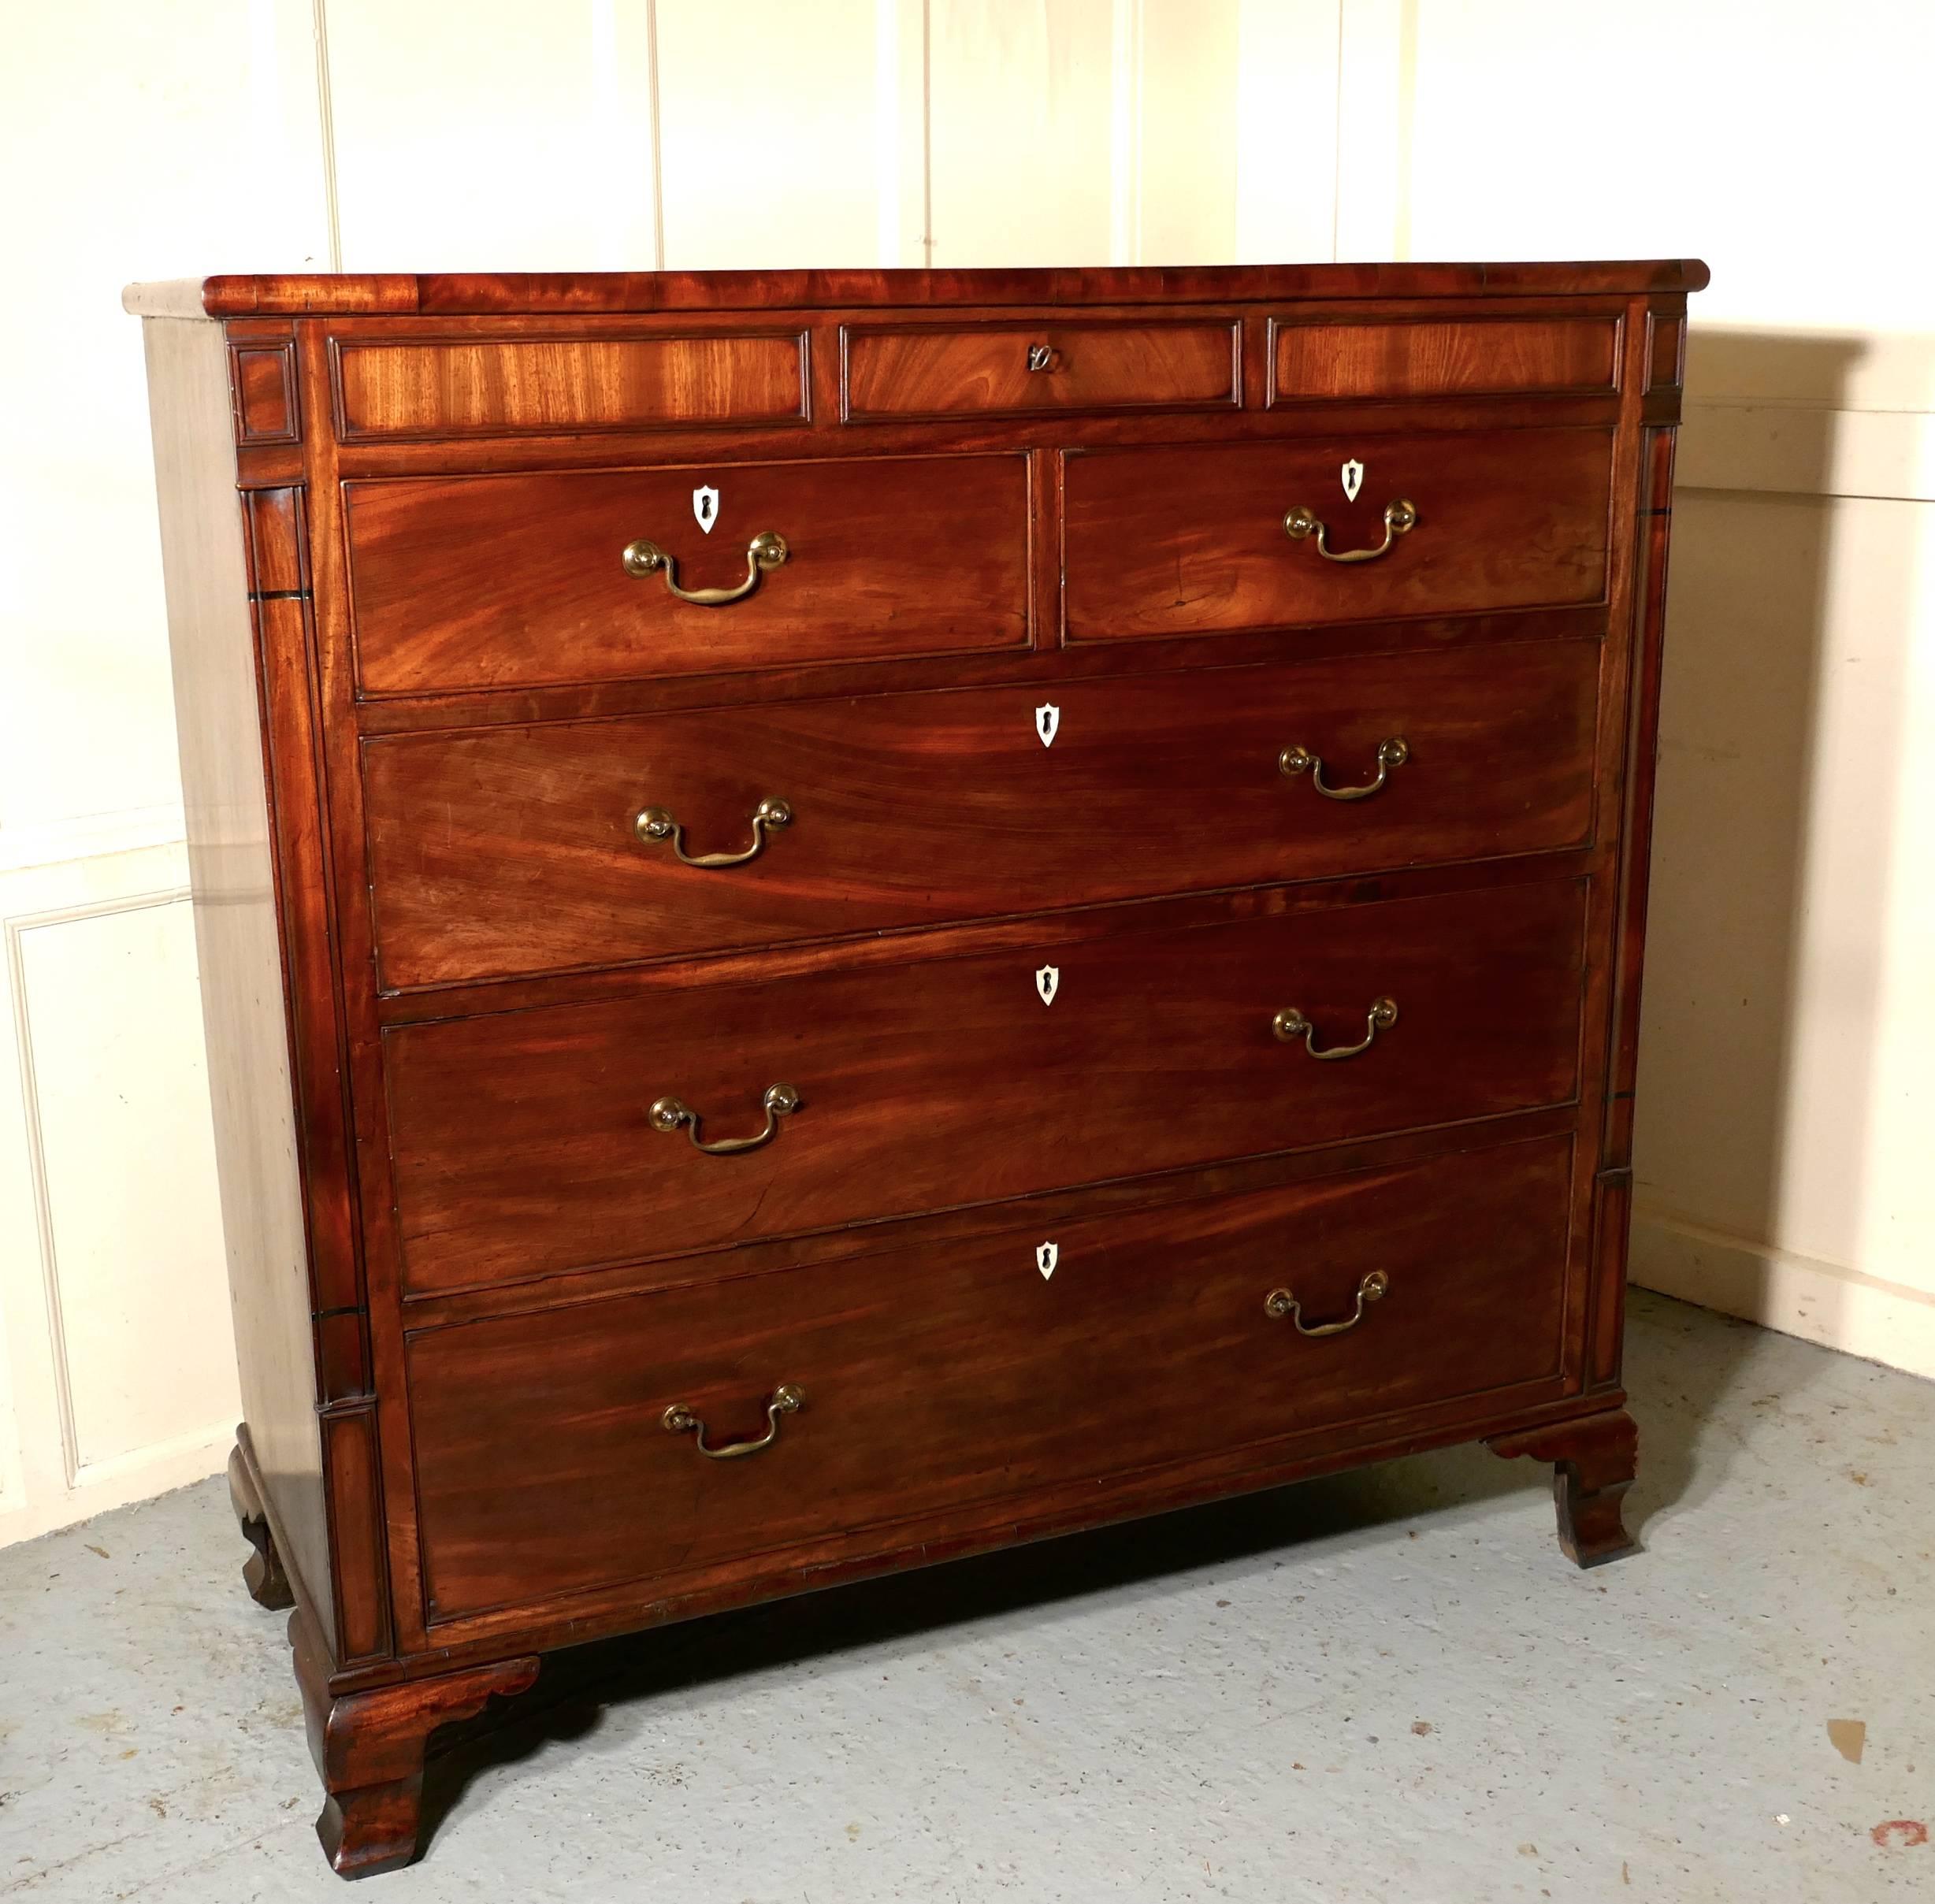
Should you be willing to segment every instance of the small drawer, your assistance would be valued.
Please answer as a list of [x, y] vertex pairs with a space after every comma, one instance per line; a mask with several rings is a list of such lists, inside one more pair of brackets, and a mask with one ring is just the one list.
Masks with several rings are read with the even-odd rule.
[[1074, 642], [1149, 639], [1347, 622], [1598, 603], [1605, 599], [1612, 432], [1601, 429], [1528, 429], [1069, 452], [1065, 466], [1064, 620], [1067, 638]]
[[1086, 681], [842, 700], [372, 740], [363, 754], [380, 978], [395, 989], [644, 960], [1121, 899], [1566, 848], [1589, 840], [1599, 644], [1573, 640]]
[[1325, 399], [1369, 399], [1494, 395], [1612, 395], [1617, 391], [1620, 319], [1610, 317], [1579, 319], [1475, 318], [1447, 321], [1420, 317], [1378, 321], [1298, 319], [1272, 322], [1271, 406]]
[[686, 1252], [1571, 1101], [1577, 1088], [1584, 886], [1569, 879], [1425, 898], [1030, 944], [1001, 952], [740, 982], [694, 980], [613, 998], [396, 1027], [384, 1035], [399, 1226], [408, 1292], [431, 1293]]
[[[1257, 1464], [1299, 1437], [1366, 1446], [1424, 1416], [1449, 1425], [1562, 1393], [1573, 1141], [1558, 1137], [1203, 1201], [1004, 1230], [994, 1234], [749, 1275], [715, 1274], [684, 1287], [436, 1328], [411, 1338], [407, 1356], [425, 1575], [433, 1620], [641, 1579], [692, 1584], [714, 1569], [839, 1538], [850, 1553], [908, 1538], [908, 1524], [945, 1513], [956, 1524], [1071, 1485], [1155, 1482], [1184, 1464], [1255, 1449]], [[765, 1441], [737, 1459], [706, 1459], [704, 1447]]]
[[368, 696], [555, 685], [1022, 647], [1027, 641], [1029, 530], [1026, 458], [1018, 454], [980, 456], [726, 464], [601, 472], [357, 481], [344, 486], [358, 686]]
[[344, 442], [681, 427], [775, 425], [804, 421], [807, 414], [807, 339], [797, 332], [773, 334], [507, 340], [483, 337], [430, 341], [340, 338], [332, 340], [338, 433]]
[[1240, 402], [1240, 327], [1233, 321], [1071, 325], [1049, 320], [1034, 325], [979, 325], [957, 328], [849, 327], [843, 332], [845, 412], [849, 421], [946, 417], [963, 414], [1035, 414], [1070, 412], [1234, 407]]

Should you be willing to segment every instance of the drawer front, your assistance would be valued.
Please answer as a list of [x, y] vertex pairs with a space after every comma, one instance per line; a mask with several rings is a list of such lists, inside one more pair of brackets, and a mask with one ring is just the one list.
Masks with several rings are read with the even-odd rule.
[[1330, 399], [1369, 399], [1500, 394], [1612, 393], [1617, 388], [1620, 320], [1610, 316], [1595, 319], [1414, 319], [1377, 322], [1289, 321], [1272, 328], [1272, 404]]
[[[1101, 681], [851, 700], [373, 741], [364, 755], [381, 980], [399, 989], [656, 958], [1131, 897], [1534, 852], [1584, 844], [1590, 832], [1598, 644], [1568, 642]], [[668, 816], [677, 833], [641, 841], [637, 821], [648, 811]], [[693, 867], [687, 859], [752, 852], [736, 865]], [[776, 799], [790, 817], [782, 827], [754, 821]]]
[[979, 325], [962, 328], [849, 328], [844, 335], [845, 410], [849, 420], [941, 417], [969, 414], [1049, 414], [1077, 411], [1232, 407], [1240, 403], [1240, 328], [1232, 320], [1207, 322], [1015, 326]]
[[[444, 1328], [414, 1338], [407, 1353], [422, 1535], [433, 1618], [653, 1576], [683, 1575], [875, 1526], [1320, 1432], [1356, 1428], [1361, 1442], [1398, 1412], [1557, 1383], [1562, 1363], [1572, 1142], [1558, 1138], [1201, 1202], [1004, 1233]], [[768, 1401], [783, 1385], [802, 1397], [767, 1447], [736, 1460], [706, 1460], [692, 1431], [667, 1431], [666, 1411], [683, 1407], [714, 1446], [763, 1434]], [[1296, 1299], [1296, 1319], [1267, 1305], [1279, 1289]], [[1301, 1334], [1353, 1316], [1355, 1326], [1330, 1335]], [[1383, 1278], [1382, 1297], [1359, 1300], [1367, 1278]], [[1051, 1275], [1039, 1273], [1044, 1244], [1057, 1252]]]
[[469, 339], [427, 342], [337, 340], [334, 349], [339, 433], [345, 441], [717, 425], [774, 425], [804, 421], [807, 366], [805, 337], [791, 332], [766, 335], [513, 340]]
[[[1017, 648], [1028, 638], [1028, 530], [1027, 462], [1010, 455], [699, 466], [653, 470], [354, 481], [344, 487], [358, 683], [367, 694], [400, 694], [733, 671], [830, 661]], [[782, 538], [784, 559], [774, 563], [755, 559], [756, 538]], [[680, 599], [670, 585], [690, 593], [728, 591], [737, 597], [713, 606]], [[670, 560], [647, 567], [641, 543]]]
[[[1023, 947], [1005, 952], [743, 983], [690, 984], [610, 1000], [399, 1027], [385, 1035], [399, 1219], [407, 1290], [424, 1293], [823, 1228], [1567, 1101], [1576, 1093], [1584, 887], [1572, 880]], [[1322, 1062], [1277, 1015], [1301, 1011], [1318, 1050], [1363, 1041], [1376, 1000], [1395, 1000], [1398, 1016], [1354, 1058]], [[730, 1155], [704, 1154], [691, 1139], [735, 1141], [766, 1132], [768, 1141]], [[797, 1093], [797, 1110], [767, 1108], [771, 1086]], [[690, 1123], [651, 1114], [665, 1100], [697, 1117]]]
[[[1358, 620], [1596, 603], [1605, 596], [1612, 433], [1601, 429], [1523, 429], [1480, 433], [1366, 436], [1265, 444], [1070, 452], [1065, 465], [1064, 616], [1068, 639], [1077, 641], [1156, 638]], [[1294, 539], [1284, 525], [1292, 510], [1305, 510], [1320, 528]], [[1413, 506], [1415, 525], [1400, 531], [1385, 516], [1399, 502]], [[1383, 555], [1349, 562], [1325, 556], [1363, 555], [1383, 546]], [[1345, 488], [1359, 465], [1354, 501]]]

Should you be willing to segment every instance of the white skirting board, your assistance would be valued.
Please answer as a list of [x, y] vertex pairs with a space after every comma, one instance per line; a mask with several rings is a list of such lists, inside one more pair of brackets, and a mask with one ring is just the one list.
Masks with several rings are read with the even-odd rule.
[[1708, 1229], [1666, 1216], [1636, 1209], [1631, 1230], [1629, 1279], [1643, 1287], [1747, 1319], [1788, 1334], [1935, 1379], [1935, 1294], [1885, 1281], [1836, 1264]]

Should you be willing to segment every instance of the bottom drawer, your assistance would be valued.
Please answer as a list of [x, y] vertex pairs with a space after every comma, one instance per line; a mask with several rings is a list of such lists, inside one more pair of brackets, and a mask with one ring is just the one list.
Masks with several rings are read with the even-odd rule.
[[[1558, 1375], [1562, 1368], [1573, 1140], [1564, 1136], [1236, 1195], [922, 1245], [430, 1329], [410, 1339], [408, 1364], [426, 1587], [434, 1620], [652, 1576], [683, 1577], [839, 1534], [1469, 1397]], [[696, 1430], [666, 1425], [676, 1408], [701, 1423], [706, 1446], [771, 1438], [742, 1459], [706, 1459]], [[798, 1392], [797, 1410], [767, 1412], [782, 1386]]]

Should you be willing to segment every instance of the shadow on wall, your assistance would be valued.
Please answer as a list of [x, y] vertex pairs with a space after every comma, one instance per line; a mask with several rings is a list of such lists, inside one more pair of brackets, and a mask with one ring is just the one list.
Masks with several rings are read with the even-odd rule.
[[1866, 346], [1859, 338], [1695, 329], [1691, 342], [1672, 551], [1636, 1141], [1635, 1280], [1833, 1343], [1845, 1341], [1832, 1275], [1773, 1286], [1796, 1257], [1856, 1267], [1883, 1009], [1882, 952], [1903, 730], [1915, 553], [1913, 522], [1863, 520], [1840, 503], [1847, 384]]

